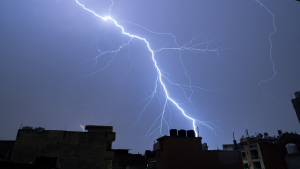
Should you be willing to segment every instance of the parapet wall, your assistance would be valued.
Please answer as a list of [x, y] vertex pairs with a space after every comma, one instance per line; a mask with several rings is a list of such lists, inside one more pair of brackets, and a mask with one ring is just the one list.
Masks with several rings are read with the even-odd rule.
[[[20, 129], [18, 132], [13, 151], [12, 155], [11, 160], [16, 163], [34, 163], [37, 156], [38, 157], [44, 156], [47, 157], [57, 157], [57, 165], [63, 168], [98, 168], [105, 167], [107, 160], [113, 160], [114, 156], [113, 151], [108, 151], [112, 148], [106, 146], [111, 146], [111, 144], [115, 139], [115, 132], [76, 132], [64, 131], [46, 130], [39, 132], [35, 130]], [[86, 166], [89, 164], [93, 164], [93, 166]]]

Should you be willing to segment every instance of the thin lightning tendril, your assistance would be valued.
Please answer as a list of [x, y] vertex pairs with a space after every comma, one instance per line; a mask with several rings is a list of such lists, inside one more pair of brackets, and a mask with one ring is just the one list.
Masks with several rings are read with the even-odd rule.
[[254, 0], [257, 2], [263, 7], [272, 15], [273, 23], [274, 30], [271, 34], [270, 32], [269, 38], [270, 44], [271, 46], [269, 51], [270, 55], [270, 59], [272, 63], [272, 66], [274, 74], [270, 77], [270, 78], [259, 81], [259, 82], [258, 86], [259, 85], [263, 91], [264, 92], [269, 95], [274, 99], [278, 101], [281, 101], [277, 99], [272, 95], [272, 94], [266, 91], [265, 90], [261, 85], [262, 82], [266, 82], [271, 80], [275, 77], [277, 73], [275, 69], [275, 64], [272, 57], [272, 52], [273, 44], [271, 38], [274, 33], [275, 35], [276, 29], [277, 31], [275, 24], [275, 15], [263, 4], [258, 0]]
[[276, 70], [275, 69], [275, 63], [272, 57], [273, 43], [271, 37], [272, 39], [272, 35], [276, 33], [277, 29], [275, 25], [275, 14], [270, 11], [270, 9], [258, 0], [254, 0], [258, 3], [268, 11], [271, 16], [272, 14], [272, 23], [274, 30], [274, 31], [269, 34], [270, 49], [269, 50], [269, 57], [272, 63], [272, 67], [273, 71], [274, 72], [272, 76], [266, 79], [261, 80], [255, 85], [249, 86], [239, 91], [240, 92], [247, 90], [252, 87], [259, 86], [262, 90], [262, 91], [270, 96], [275, 100], [279, 102], [286, 103], [290, 104], [290, 102], [288, 102], [282, 101], [276, 98], [270, 93], [265, 90], [262, 85], [263, 82], [267, 82], [272, 80], [277, 74]]

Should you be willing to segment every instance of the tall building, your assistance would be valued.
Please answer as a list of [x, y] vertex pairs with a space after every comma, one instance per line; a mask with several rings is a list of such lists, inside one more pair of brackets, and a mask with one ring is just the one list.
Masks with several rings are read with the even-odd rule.
[[[244, 168], [255, 169], [265, 169], [267, 168], [264, 160], [262, 155], [264, 154], [264, 156], [269, 152], [265, 153], [266, 152], [262, 151], [262, 147], [270, 145], [273, 145], [274, 143], [277, 139], [276, 137], [271, 137], [266, 133], [265, 133], [263, 138], [261, 134], [255, 137], [254, 136], [243, 138], [240, 139], [240, 143], [242, 147], [241, 151], [244, 165]], [[283, 158], [278, 161], [274, 162], [275, 167], [280, 166], [280, 167], [284, 166], [284, 160]], [[278, 158], [276, 157], [278, 156], [274, 155], [274, 159]], [[272, 149], [275, 150], [276, 148]]]
[[297, 115], [299, 123], [300, 123], [300, 91], [294, 93], [296, 98], [292, 99], [292, 103]]
[[[269, 136], [268, 133], [260, 134], [253, 136], [242, 137], [239, 144], [235, 145], [233, 144], [229, 144], [223, 145], [223, 149], [228, 151], [240, 151], [242, 155], [243, 164], [245, 169], [267, 169], [271, 168], [290, 169], [296, 169], [300, 168], [300, 148], [299, 150], [300, 144], [300, 135], [293, 133], [282, 133], [280, 129], [278, 132], [279, 136]], [[234, 147], [233, 150], [227, 147]]]
[[115, 133], [112, 126], [95, 126], [89, 125], [84, 128], [89, 132], [62, 131], [56, 130], [44, 130], [44, 128], [40, 128], [24, 127], [18, 131], [11, 157], [11, 161], [15, 163], [34, 164], [38, 167], [41, 163], [41, 167], [46, 165], [48, 168], [73, 169], [80, 169], [85, 168], [94, 169], [98, 168], [105, 169], [110, 169], [114, 158], [114, 152], [111, 148], [112, 143], [115, 139]]

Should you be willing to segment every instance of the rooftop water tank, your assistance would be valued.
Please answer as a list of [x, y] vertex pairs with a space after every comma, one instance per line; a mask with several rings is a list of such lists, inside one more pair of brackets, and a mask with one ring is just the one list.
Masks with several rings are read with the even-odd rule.
[[195, 133], [194, 130], [188, 130], [187, 133], [187, 137], [191, 137], [194, 138], [195, 137]]
[[170, 136], [177, 136], [177, 129], [171, 129], [170, 132]]
[[299, 151], [297, 145], [292, 143], [288, 143], [286, 146], [286, 147], [288, 154], [299, 154]]
[[182, 130], [178, 130], [178, 136], [181, 137], [186, 137], [186, 130], [180, 129]]

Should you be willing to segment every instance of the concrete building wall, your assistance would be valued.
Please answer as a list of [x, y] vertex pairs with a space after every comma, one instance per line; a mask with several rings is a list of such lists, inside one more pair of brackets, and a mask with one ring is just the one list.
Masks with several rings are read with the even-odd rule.
[[108, 142], [113, 142], [115, 139], [115, 133], [111, 132], [77, 132], [61, 131], [45, 130], [41, 132], [35, 130], [31, 130], [19, 129], [13, 150], [11, 158], [12, 161], [16, 163], [35, 163], [36, 157], [44, 156], [47, 157], [57, 157], [57, 166], [60, 166], [61, 169], [68, 168], [77, 169], [87, 168], [91, 169], [96, 168], [105, 168], [107, 160], [113, 160], [114, 156], [114, 152], [109, 150], [112, 147], [107, 147]]
[[[259, 162], [261, 166], [262, 169], [277, 168], [286, 169], [287, 167], [285, 156], [287, 155], [287, 151], [286, 146], [289, 143], [297, 144], [299, 152], [300, 152], [300, 135], [293, 133], [286, 133], [282, 134], [277, 138], [276, 139], [268, 137], [268, 139], [264, 139], [258, 138], [254, 140], [247, 140], [247, 138], [243, 138], [240, 140], [245, 142], [241, 143], [244, 145], [244, 150], [246, 155], [247, 161], [249, 165], [249, 169], [255, 169], [254, 165], [253, 164], [254, 162], [258, 163]], [[251, 153], [251, 150], [257, 150], [258, 158], [254, 159]]]
[[200, 156], [200, 151], [202, 151], [202, 149], [201, 138], [192, 138], [170, 137], [162, 137], [159, 141], [159, 150], [157, 150], [157, 169], [170, 169], [185, 168], [189, 168], [191, 169], [196, 167], [200, 165], [200, 161], [198, 159]]
[[[248, 164], [248, 168], [250, 169], [254, 169], [258, 168], [265, 169], [263, 158], [260, 148], [258, 143], [251, 143], [253, 144], [248, 144], [244, 145], [244, 151], [246, 156], [246, 160], [243, 160], [243, 163], [247, 162], [246, 163]], [[259, 167], [255, 166], [257, 165], [261, 167]], [[255, 155], [254, 152], [257, 152]], [[255, 163], [257, 164], [254, 164]]]
[[158, 148], [159, 150], [159, 143], [157, 142], [153, 144], [153, 151], [157, 150]]
[[299, 169], [300, 167], [300, 154], [288, 154], [286, 155], [285, 156], [285, 161], [288, 169]]
[[257, 149], [260, 159], [261, 167], [262, 169], [266, 169], [264, 164], [264, 160], [261, 152], [260, 146], [257, 142], [256, 144], [257, 145]]
[[265, 169], [274, 168], [287, 169], [287, 167], [284, 159], [284, 155], [286, 152], [285, 148], [277, 144], [263, 143], [259, 143], [260, 149], [262, 156], [265, 168]]
[[158, 139], [160, 144], [160, 148], [157, 152], [157, 169], [181, 169], [185, 168], [192, 169], [200, 169], [198, 168], [209, 169], [219, 168], [228, 169], [239, 169], [243, 168], [242, 158], [240, 152], [231, 151], [209, 150], [202, 150], [201, 137], [197, 138], [172, 137], [171, 137], [165, 136]]

